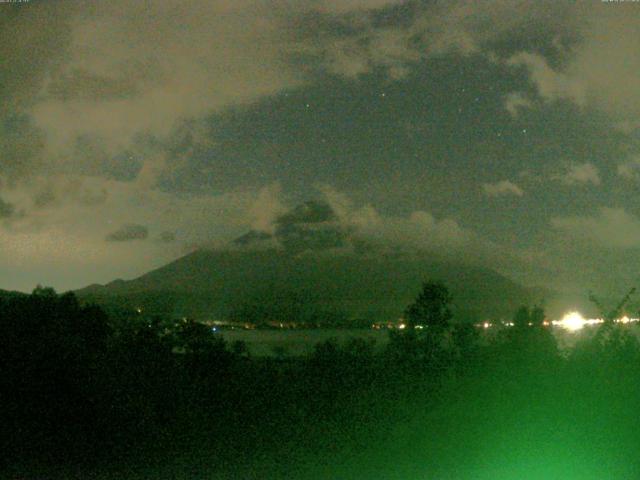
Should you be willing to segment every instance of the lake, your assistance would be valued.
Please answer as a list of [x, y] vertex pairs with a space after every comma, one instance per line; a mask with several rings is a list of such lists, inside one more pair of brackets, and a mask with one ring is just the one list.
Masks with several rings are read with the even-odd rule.
[[271, 330], [251, 330], [235, 329], [219, 331], [215, 335], [222, 335], [227, 342], [241, 341], [245, 342], [251, 355], [260, 356], [269, 356], [279, 354], [290, 356], [305, 355], [312, 352], [315, 344], [331, 339], [336, 339], [340, 344], [352, 338], [361, 338], [374, 341], [377, 346], [383, 346], [387, 341], [389, 333], [385, 330], [363, 329], [293, 329]]
[[[233, 330], [222, 330], [215, 333], [222, 336], [228, 342], [241, 341], [245, 342], [251, 355], [258, 356], [268, 356], [279, 355], [294, 356], [305, 355], [312, 352], [315, 344], [331, 339], [336, 339], [340, 344], [352, 338], [360, 338], [373, 341], [378, 348], [384, 346], [388, 340], [388, 330], [360, 329], [299, 329], [251, 330], [235, 329]], [[571, 332], [559, 327], [551, 327], [561, 350], [571, 349], [577, 341], [587, 335], [592, 335], [598, 327], [586, 327], [579, 331]], [[634, 333], [638, 334], [638, 329], [634, 326], [628, 326]], [[485, 331], [493, 333], [493, 328]]]

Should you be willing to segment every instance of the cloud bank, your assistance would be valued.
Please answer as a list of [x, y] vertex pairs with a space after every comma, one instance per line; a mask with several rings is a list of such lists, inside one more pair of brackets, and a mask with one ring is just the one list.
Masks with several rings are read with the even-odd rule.
[[482, 186], [483, 191], [487, 196], [492, 197], [507, 195], [523, 196], [524, 192], [519, 186], [507, 180], [503, 180], [495, 183], [484, 183]]
[[123, 226], [117, 230], [113, 232], [108, 234], [105, 238], [106, 241], [113, 242], [121, 242], [135, 240], [144, 240], [148, 238], [149, 234], [148, 228], [145, 226], [137, 224], [128, 224]]

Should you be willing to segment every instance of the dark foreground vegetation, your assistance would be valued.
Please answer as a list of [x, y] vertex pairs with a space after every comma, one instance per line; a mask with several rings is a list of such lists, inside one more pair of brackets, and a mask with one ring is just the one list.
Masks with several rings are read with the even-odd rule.
[[409, 325], [428, 324], [428, 328], [395, 332], [382, 349], [357, 338], [345, 344], [321, 343], [308, 358], [251, 358], [242, 344], [228, 344], [198, 323], [183, 321], [176, 323], [140, 316], [118, 319], [109, 318], [97, 307], [79, 305], [73, 294], [57, 295], [52, 290], [39, 288], [32, 295], [11, 297], [0, 302], [0, 393], [1, 477], [20, 479], [80, 478], [273, 479], [569, 479], [640, 478], [640, 349], [630, 326], [605, 324], [568, 351], [559, 351], [551, 331], [543, 326], [540, 309], [518, 311], [516, 325], [491, 338], [481, 337], [476, 327], [452, 324], [446, 289], [426, 286], [415, 304], [406, 309]]

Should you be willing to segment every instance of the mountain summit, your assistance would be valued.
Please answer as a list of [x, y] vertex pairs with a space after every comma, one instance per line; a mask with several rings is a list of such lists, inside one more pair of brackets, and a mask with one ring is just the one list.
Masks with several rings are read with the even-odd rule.
[[211, 319], [229, 318], [254, 322], [274, 320], [332, 324], [369, 323], [379, 321], [396, 320], [415, 297], [425, 279], [442, 280], [453, 293], [456, 318], [462, 321], [501, 317], [508, 318], [519, 305], [539, 300], [534, 292], [487, 268], [434, 259], [426, 253], [377, 248], [373, 245], [368, 245], [341, 222], [332, 208], [323, 202], [310, 201], [277, 218], [271, 232], [252, 230], [230, 242], [226, 249], [200, 249], [133, 280], [112, 282], [104, 286], [93, 285], [76, 292], [81, 298], [103, 304], [118, 304], [132, 308], [140, 307], [155, 313]]

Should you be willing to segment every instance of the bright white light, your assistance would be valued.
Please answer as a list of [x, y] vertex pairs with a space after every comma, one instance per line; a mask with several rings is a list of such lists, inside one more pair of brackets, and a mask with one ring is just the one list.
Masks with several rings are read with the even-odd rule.
[[559, 321], [552, 321], [553, 325], [562, 327], [570, 331], [576, 331], [582, 329], [586, 325], [593, 325], [603, 323], [603, 319], [586, 319], [579, 313], [574, 311], [567, 314]]
[[554, 322], [554, 324], [558, 325], [568, 330], [572, 331], [576, 331], [582, 329], [587, 322], [578, 312], [570, 312], [563, 317], [561, 321]]

